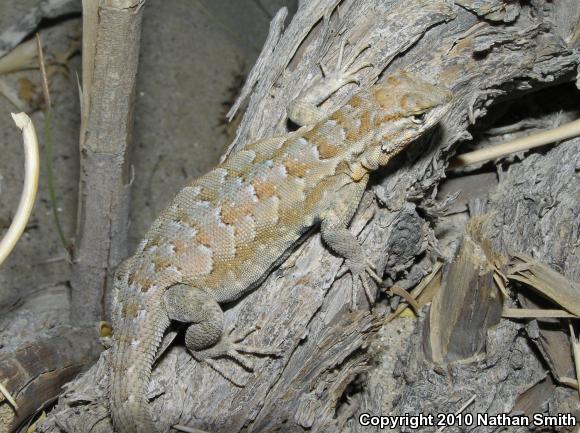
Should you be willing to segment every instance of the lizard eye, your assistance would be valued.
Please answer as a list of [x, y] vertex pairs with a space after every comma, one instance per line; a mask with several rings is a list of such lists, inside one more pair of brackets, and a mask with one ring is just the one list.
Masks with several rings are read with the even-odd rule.
[[426, 113], [421, 113], [414, 115], [411, 117], [411, 121], [416, 124], [420, 124], [424, 123], [426, 115], [424, 114]]

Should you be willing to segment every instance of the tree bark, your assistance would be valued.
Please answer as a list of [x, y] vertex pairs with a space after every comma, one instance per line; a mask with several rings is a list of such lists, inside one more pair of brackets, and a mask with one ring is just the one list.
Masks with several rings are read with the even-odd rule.
[[[568, 334], [568, 320], [504, 320], [487, 332], [486, 350], [470, 361], [432, 363], [424, 342], [429, 339], [424, 333], [430, 317], [426, 316], [409, 339], [410, 345], [400, 353], [399, 368], [404, 372], [395, 376], [392, 392], [370, 373], [370, 386], [366, 387], [360, 399], [361, 403], [349, 425], [352, 432], [378, 432], [382, 430], [362, 426], [356, 421], [362, 413], [384, 413], [387, 406], [391, 414], [453, 414], [474, 395], [476, 400], [462, 413], [474, 415], [523, 414], [531, 418], [535, 414], [546, 413], [550, 415], [570, 413], [578, 419], [578, 391], [571, 386], [558, 386], [554, 379], [574, 376], [574, 366]], [[580, 223], [580, 185], [576, 173], [580, 158], [580, 137], [562, 143], [545, 154], [530, 155], [523, 162], [511, 165], [495, 190], [491, 191], [487, 200], [472, 210], [473, 237], [481, 248], [487, 249], [487, 258], [501, 265], [507, 265], [511, 255], [519, 253], [532, 254], [536, 260], [545, 263], [571, 281], [580, 282], [580, 254], [577, 247]], [[490, 432], [493, 428], [473, 423], [468, 430], [475, 432]], [[529, 296], [530, 290], [520, 289], [520, 296]], [[475, 288], [463, 287], [464, 291], [477, 293]], [[481, 276], [486, 275], [485, 268], [478, 267]], [[534, 306], [548, 308], [545, 301]], [[531, 340], [537, 345], [541, 354], [531, 345]], [[395, 322], [388, 325], [393, 333]], [[433, 314], [434, 301], [429, 314]]]
[[55, 330], [56, 337], [22, 346], [13, 352], [0, 355], [0, 377], [4, 378], [3, 385], [14, 395], [18, 410], [13, 412], [12, 408], [3, 407], [0, 411], [0, 433], [10, 432], [9, 426], [16, 426], [22, 423], [44, 405], [52, 401], [56, 396], [62, 385], [74, 378], [97, 358], [102, 348], [100, 342], [94, 338], [94, 328], [76, 328], [64, 327]]
[[127, 156], [130, 142], [133, 117], [133, 104], [140, 43], [142, 12], [144, 0], [125, 0], [105, 1], [87, 0], [82, 3], [84, 8], [83, 25], [83, 85], [80, 141], [81, 171], [79, 190], [78, 221], [72, 278], [71, 314], [72, 324], [81, 325], [105, 320], [105, 311], [109, 303], [110, 278], [122, 259], [127, 256], [127, 231], [130, 199], [129, 190], [129, 163]]
[[[288, 28], [283, 32], [284, 9], [274, 18], [268, 41], [249, 77], [237, 107], [246, 106], [246, 112], [230, 150], [241, 149], [247, 142], [287, 131], [286, 109], [290, 101], [319, 73], [319, 61], [329, 68], [335, 64], [342, 37], [347, 39], [346, 61], [363, 46], [371, 45], [357, 60], [374, 65], [360, 72], [362, 88], [401, 68], [453, 90], [452, 108], [432, 135], [419, 141], [385, 169], [376, 174], [351, 226], [361, 242], [368, 257], [385, 277], [386, 288], [395, 283], [405, 289], [416, 285], [430, 270], [436, 255], [434, 235], [417, 208], [417, 203], [433, 196], [457, 140], [469, 138], [468, 126], [486, 113], [492, 102], [507, 97], [513, 98], [539, 87], [574, 79], [578, 66], [578, 6], [576, 0], [515, 2], [488, 1], [355, 1], [303, 1]], [[150, 390], [152, 412], [161, 432], [171, 425], [182, 424], [214, 432], [266, 431], [311, 432], [341, 432], [357, 409], [345, 397], [353, 392], [355, 378], [370, 368], [370, 355], [366, 349], [384, 320], [385, 306], [349, 311], [351, 282], [350, 274], [337, 278], [342, 262], [324, 248], [317, 233], [312, 236], [278, 269], [273, 272], [260, 288], [228, 309], [225, 322], [242, 330], [254, 324], [261, 328], [248, 339], [251, 344], [281, 347], [282, 358], [255, 358], [256, 370], [250, 374], [229, 360], [220, 360], [219, 367], [247, 384], [238, 388], [207, 366], [195, 363], [180, 345], [173, 347], [155, 367]], [[86, 375], [71, 383], [58, 404], [39, 430], [43, 432], [112, 432], [106, 406], [108, 352]], [[323, 104], [326, 109], [337, 108], [358, 90], [357, 84], [346, 86]]]

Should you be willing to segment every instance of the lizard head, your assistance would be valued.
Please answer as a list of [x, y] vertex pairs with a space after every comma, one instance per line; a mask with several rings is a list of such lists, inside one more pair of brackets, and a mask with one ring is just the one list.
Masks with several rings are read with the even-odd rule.
[[438, 123], [447, 110], [452, 97], [451, 92], [445, 88], [436, 86], [405, 72], [401, 72], [386, 78], [384, 82], [373, 87], [368, 93], [361, 95], [356, 95], [351, 99], [350, 106], [358, 105], [363, 111], [362, 115], [369, 117], [368, 122], [373, 125], [371, 134], [364, 147], [355, 157], [354, 178], [358, 177], [357, 171], [362, 175], [388, 163], [391, 158], [405, 148], [411, 142]]

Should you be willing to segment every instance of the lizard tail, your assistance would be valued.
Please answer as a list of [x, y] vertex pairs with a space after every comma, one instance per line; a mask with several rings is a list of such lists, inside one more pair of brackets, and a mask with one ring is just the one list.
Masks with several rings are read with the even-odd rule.
[[158, 308], [148, 311], [141, 320], [137, 319], [127, 320], [121, 327], [121, 333], [117, 337], [113, 347], [110, 389], [110, 413], [116, 433], [158, 433], [151, 416], [148, 398], [148, 387], [155, 355], [169, 322], [164, 311]]

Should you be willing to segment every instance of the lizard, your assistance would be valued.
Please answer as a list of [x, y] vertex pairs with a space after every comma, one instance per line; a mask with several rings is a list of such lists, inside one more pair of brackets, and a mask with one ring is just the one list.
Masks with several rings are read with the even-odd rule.
[[412, 142], [439, 122], [452, 98], [449, 91], [405, 72], [397, 73], [358, 93], [334, 113], [325, 115], [319, 107], [328, 97], [348, 83], [358, 83], [355, 75], [362, 67], [350, 69], [354, 60], [342, 67], [342, 44], [336, 68], [302, 92], [288, 108], [288, 117], [301, 128], [282, 135], [257, 141], [232, 154], [214, 169], [184, 187], [153, 223], [134, 255], [125, 261], [114, 276], [113, 330], [109, 406], [116, 433], [157, 433], [146, 396], [153, 363], [170, 323], [186, 324], [185, 346], [195, 360], [213, 365], [215, 358], [226, 356], [251, 369], [243, 354], [276, 355], [276, 350], [247, 345], [224, 329], [224, 315], [220, 305], [238, 299], [261, 284], [272, 270], [281, 263], [313, 226], [319, 226], [322, 240], [331, 251], [342, 257], [353, 278], [351, 308], [355, 308], [358, 291], [362, 286], [371, 304], [373, 299], [366, 278], [381, 282], [357, 240], [347, 228], [361, 200], [371, 172], [385, 165]]

